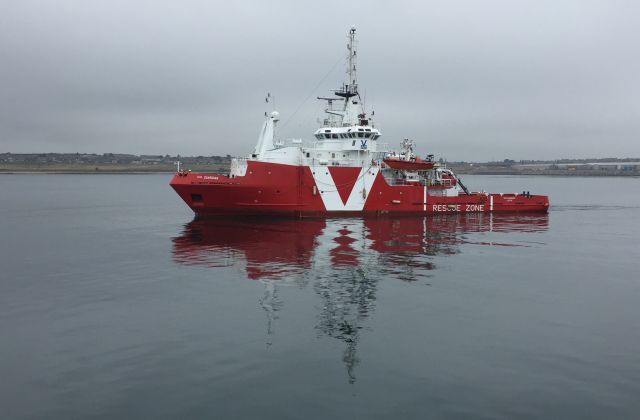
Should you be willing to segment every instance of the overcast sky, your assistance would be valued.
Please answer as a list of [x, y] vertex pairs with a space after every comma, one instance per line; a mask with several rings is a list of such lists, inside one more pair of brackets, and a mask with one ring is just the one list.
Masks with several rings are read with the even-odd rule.
[[379, 140], [396, 145], [404, 136], [417, 140], [419, 153], [433, 153], [451, 160], [552, 159], [566, 157], [640, 157], [640, 2], [631, 0], [437, 1], [214, 1], [58, 0], [54, 1], [0, 0], [0, 152], [64, 152], [205, 155], [246, 155], [254, 147], [265, 111], [273, 109], [263, 99], [269, 91], [281, 116], [280, 136], [310, 138], [322, 113], [322, 104], [314, 99], [343, 82], [346, 35], [352, 24], [358, 28], [359, 82], [368, 110], [375, 110], [376, 123], [384, 136]]

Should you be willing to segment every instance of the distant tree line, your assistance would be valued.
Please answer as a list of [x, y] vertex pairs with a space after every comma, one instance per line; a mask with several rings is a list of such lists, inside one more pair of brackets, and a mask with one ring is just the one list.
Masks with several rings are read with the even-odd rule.
[[222, 164], [230, 162], [231, 155], [221, 156], [214, 155], [210, 156], [195, 156], [147, 155], [120, 154], [114, 153], [95, 154], [75, 153], [2, 153], [0, 156], [0, 163], [45, 164], [113, 164], [128, 165], [171, 164], [179, 160], [183, 163], [203, 165], [212, 164]]

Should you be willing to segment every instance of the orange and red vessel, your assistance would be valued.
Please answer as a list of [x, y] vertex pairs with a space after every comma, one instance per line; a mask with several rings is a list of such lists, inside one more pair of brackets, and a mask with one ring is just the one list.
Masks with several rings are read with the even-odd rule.
[[257, 215], [272, 214], [305, 217], [332, 215], [364, 215], [454, 213], [528, 212], [547, 212], [549, 208], [548, 196], [525, 193], [502, 193], [470, 192], [453, 172], [434, 160], [432, 154], [423, 159], [414, 154], [415, 142], [406, 139], [401, 142], [401, 150], [397, 152], [390, 151], [386, 144], [380, 142], [381, 133], [371, 116], [365, 112], [357, 82], [355, 28], [351, 28], [348, 34], [347, 55], [347, 81], [329, 97], [317, 98], [327, 101], [326, 117], [311, 141], [279, 139], [276, 133], [280, 114], [276, 111], [267, 114], [253, 153], [249, 157], [232, 159], [229, 173], [198, 173], [179, 169], [169, 184], [198, 216], [219, 215]]

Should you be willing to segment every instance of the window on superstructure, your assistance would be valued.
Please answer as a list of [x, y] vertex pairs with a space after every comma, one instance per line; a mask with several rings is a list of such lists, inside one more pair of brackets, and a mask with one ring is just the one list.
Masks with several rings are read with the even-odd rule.
[[359, 138], [363, 138], [365, 134], [364, 132], [359, 132], [358, 135]]
[[324, 135], [325, 139], [330, 139], [331, 138], [331, 134], [326, 134]]
[[338, 134], [332, 134], [332, 138], [335, 139], [339, 138], [338, 137]]
[[364, 137], [369, 138], [371, 137], [372, 133], [366, 132], [368, 133], [364, 133]]
[[356, 142], [356, 140], [353, 140], [352, 142], [352, 146], [355, 146]]

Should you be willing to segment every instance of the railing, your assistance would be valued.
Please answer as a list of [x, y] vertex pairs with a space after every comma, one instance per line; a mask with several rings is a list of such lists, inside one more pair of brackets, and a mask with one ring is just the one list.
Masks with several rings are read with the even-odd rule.
[[287, 147], [291, 146], [300, 147], [306, 147], [310, 144], [313, 144], [308, 140], [304, 140], [300, 138], [289, 138], [287, 139], [279, 139], [274, 141], [274, 145], [276, 149], [279, 148]]
[[376, 152], [381, 153], [388, 153], [390, 149], [389, 148], [389, 143], [383, 142], [385, 143], [379, 142], [377, 144]]
[[432, 179], [430, 180], [429, 181], [429, 185], [432, 186], [452, 187], [456, 184], [454, 179]]
[[386, 178], [385, 176], [385, 180], [389, 186], [410, 186], [410, 185], [414, 186], [417, 184], [425, 185], [425, 179], [408, 180], [401, 178]]
[[232, 158], [231, 162], [229, 175], [230, 177], [243, 176], [246, 174], [247, 168], [247, 158], [243, 157], [237, 158]]
[[424, 185], [438, 187], [450, 188], [456, 186], [456, 181], [452, 179], [426, 179], [422, 178], [418, 179], [407, 179], [403, 178], [389, 177], [385, 176], [385, 181], [391, 186], [414, 185], [417, 183]]
[[304, 164], [311, 166], [351, 166], [349, 167], [358, 166], [366, 166], [366, 162], [362, 161], [363, 160], [340, 158], [310, 158], [304, 158]]

